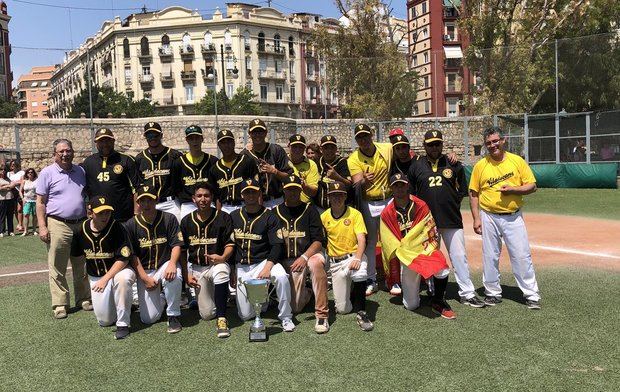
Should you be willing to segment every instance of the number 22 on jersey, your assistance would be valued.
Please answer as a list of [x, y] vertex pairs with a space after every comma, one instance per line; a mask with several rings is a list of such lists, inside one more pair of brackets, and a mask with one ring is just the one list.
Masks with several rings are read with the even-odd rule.
[[429, 182], [429, 187], [437, 187], [442, 186], [442, 176], [432, 176], [428, 178]]

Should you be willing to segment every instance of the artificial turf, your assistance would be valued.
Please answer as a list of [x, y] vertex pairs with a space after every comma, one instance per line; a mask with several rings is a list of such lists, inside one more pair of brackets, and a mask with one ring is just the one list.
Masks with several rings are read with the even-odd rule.
[[[269, 311], [267, 321], [271, 335], [268, 343], [247, 343], [249, 323], [241, 324], [234, 314], [234, 308], [229, 309], [232, 337], [223, 340], [216, 337], [214, 321], [199, 321], [194, 311], [183, 311], [184, 331], [175, 335], [166, 334], [164, 321], [146, 328], [134, 318], [131, 337], [123, 341], [113, 340], [113, 328], [98, 328], [93, 313], [78, 311], [63, 320], [52, 320], [47, 286], [43, 284], [0, 288], [0, 353], [0, 384], [3, 390], [103, 390], [119, 391], [142, 390], [322, 390], [376, 390], [545, 391], [563, 390], [614, 391], [619, 389], [619, 314], [617, 303], [620, 285], [620, 274], [595, 270], [560, 268], [542, 268], [537, 271], [544, 305], [541, 311], [527, 310], [509, 272], [503, 276], [505, 301], [494, 308], [474, 309], [460, 305], [454, 299], [456, 287], [452, 282], [449, 288], [449, 300], [459, 317], [453, 321], [432, 317], [427, 305], [415, 312], [407, 311], [385, 292], [369, 297], [368, 312], [376, 316], [375, 331], [363, 333], [355, 323], [353, 315], [332, 317], [332, 329], [326, 336], [313, 333], [314, 317], [310, 308], [296, 318], [300, 322], [294, 333], [282, 333], [279, 324], [272, 325], [274, 310]], [[476, 273], [474, 282], [480, 285], [480, 276]]]

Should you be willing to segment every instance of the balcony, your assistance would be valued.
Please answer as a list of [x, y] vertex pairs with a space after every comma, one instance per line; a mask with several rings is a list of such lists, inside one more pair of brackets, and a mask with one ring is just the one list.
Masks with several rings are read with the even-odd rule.
[[259, 55], [261, 54], [264, 55], [268, 54], [276, 56], [285, 56], [286, 52], [282, 46], [272, 46], [268, 44], [267, 45], [258, 43], [257, 47]]
[[190, 60], [194, 58], [194, 49], [192, 45], [184, 45], [179, 48], [180, 54], [182, 59], [186, 60]]
[[463, 92], [461, 90], [462, 88], [461, 83], [457, 82], [452, 82], [454, 83], [448, 83], [446, 86], [446, 93], [459, 93]]
[[181, 80], [184, 81], [195, 81], [196, 77], [196, 71], [194, 70], [191, 70], [187, 71], [181, 71]]
[[290, 57], [294, 58], [295, 56], [295, 50], [290, 48], [289, 47], [288, 53], [289, 57]]
[[458, 16], [458, 11], [456, 8], [452, 7], [444, 7], [443, 14], [444, 18], [457, 18]]
[[112, 88], [113, 86], [113, 79], [111, 78], [107, 78], [109, 79], [104, 79], [104, 81], [102, 83], [102, 87], [107, 88]]
[[316, 82], [317, 76], [317, 74], [313, 73], [311, 74], [307, 74], [306, 77], [306, 81], [309, 82]]
[[112, 66], [112, 59], [111, 55], [107, 55], [102, 61], [102, 63], [101, 65], [103, 69], [107, 68], [111, 68]]
[[238, 76], [239, 70], [236, 68], [232, 69], [227, 69], [226, 72], [226, 78], [237, 78]]
[[289, 79], [292, 81], [295, 81], [296, 79], [296, 74], [294, 73], [290, 73]]
[[232, 50], [232, 44], [224, 44], [224, 51], [227, 52], [231, 52]]
[[168, 46], [163, 46], [158, 48], [160, 49], [158, 50], [160, 59], [162, 61], [166, 61], [168, 62], [172, 60], [173, 54], [172, 47]]
[[212, 43], [208, 44], [201, 44], [201, 51], [203, 55], [210, 54], [215, 54], [216, 52], [216, 48], [214, 44]]
[[171, 73], [160, 73], [160, 80], [162, 84], [169, 84], [174, 82], [174, 75]]
[[244, 46], [244, 50], [247, 52], [251, 52], [251, 47], [250, 43], [245, 43]]
[[460, 68], [462, 65], [462, 59], [458, 58], [449, 58], [444, 60], [444, 68]]
[[154, 79], [152, 74], [143, 74], [139, 75], [139, 80], [142, 85], [151, 85], [153, 84]]
[[314, 58], [315, 56], [315, 54], [313, 50], [306, 50], [304, 54], [304, 57], [309, 58]]
[[277, 71], [259, 70], [258, 73], [258, 78], [261, 79], [284, 80], [286, 80], [286, 71]]
[[446, 43], [452, 43], [457, 42], [459, 41], [456, 35], [457, 34], [445, 34], [443, 37], [443, 41]]
[[204, 69], [201, 69], [202, 76], [205, 81], [214, 82], [214, 80], [217, 76], [217, 71], [212, 67], [208, 67]]

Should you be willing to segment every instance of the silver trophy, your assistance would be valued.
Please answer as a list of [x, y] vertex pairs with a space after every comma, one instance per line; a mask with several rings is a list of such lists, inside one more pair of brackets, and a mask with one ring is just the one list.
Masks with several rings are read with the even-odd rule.
[[254, 322], [250, 328], [249, 339], [250, 342], [263, 342], [268, 340], [264, 322], [260, 316], [261, 311], [264, 303], [268, 302], [269, 292], [269, 286], [271, 282], [269, 279], [251, 279], [243, 281], [239, 277], [239, 284], [241, 284], [245, 287], [245, 291], [244, 295], [253, 307], [256, 315]]

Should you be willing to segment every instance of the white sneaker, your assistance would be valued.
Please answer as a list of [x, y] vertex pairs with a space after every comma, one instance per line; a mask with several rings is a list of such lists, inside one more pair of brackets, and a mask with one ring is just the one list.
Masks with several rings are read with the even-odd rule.
[[35, 230], [33, 233], [33, 236], [37, 236], [38, 234]]
[[316, 333], [320, 334], [327, 333], [329, 330], [329, 324], [327, 318], [317, 318], [316, 321], [314, 329]]
[[25, 237], [28, 233], [29, 232], [25, 231], [20, 235], [23, 237]]
[[377, 292], [378, 290], [376, 282], [371, 282], [367, 284], [367, 286], [365, 294], [367, 296], [369, 296]]
[[399, 284], [395, 283], [390, 290], [390, 294], [394, 296], [397, 296], [402, 294], [402, 290]]
[[293, 332], [295, 329], [295, 325], [292, 320], [293, 319], [287, 318], [286, 318], [282, 320], [282, 327], [285, 332]]

